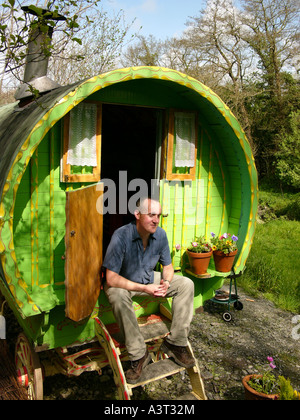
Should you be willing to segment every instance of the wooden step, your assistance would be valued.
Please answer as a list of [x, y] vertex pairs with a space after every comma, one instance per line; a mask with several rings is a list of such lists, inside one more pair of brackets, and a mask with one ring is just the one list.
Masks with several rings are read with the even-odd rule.
[[160, 317], [160, 319], [155, 322], [148, 322], [144, 324], [139, 324], [140, 330], [144, 338], [145, 342], [146, 342], [159, 339], [164, 337], [168, 334], [170, 330], [171, 322], [165, 318], [164, 317]]
[[[145, 342], [147, 342], [161, 338], [165, 337], [169, 332], [171, 324], [171, 321], [162, 315], [157, 315], [143, 316], [138, 318], [138, 323], [142, 334], [144, 338]], [[116, 323], [105, 326], [106, 327], [112, 338], [116, 347], [124, 347], [121, 336], [120, 330], [117, 324]]]
[[[115, 381], [118, 388], [120, 399], [127, 399], [131, 397], [133, 388], [173, 375], [182, 371], [186, 370], [190, 378], [193, 391], [188, 399], [195, 397], [200, 400], [207, 400], [197, 361], [194, 367], [189, 369], [180, 366], [169, 358], [153, 362], [144, 368], [138, 383], [134, 384], [128, 384], [125, 379], [124, 371], [121, 362], [128, 360], [126, 354], [122, 352], [122, 347], [116, 338], [119, 330], [116, 324], [111, 324], [106, 327], [99, 318], [95, 318], [96, 334], [101, 345], [103, 347], [114, 372]], [[159, 316], [149, 316], [139, 320], [140, 327], [146, 340], [149, 352], [155, 360], [161, 357], [160, 346], [163, 338], [169, 331], [169, 321]], [[188, 345], [188, 350], [193, 357], [193, 352], [189, 342]]]
[[166, 359], [153, 363], [151, 363], [144, 368], [141, 375], [139, 382], [135, 384], [128, 384], [128, 388], [134, 388], [164, 378], [185, 370], [185, 368], [180, 366], [170, 359]]

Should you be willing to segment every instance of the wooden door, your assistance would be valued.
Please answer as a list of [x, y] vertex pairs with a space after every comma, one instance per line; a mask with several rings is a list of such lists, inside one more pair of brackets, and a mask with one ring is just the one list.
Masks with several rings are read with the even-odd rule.
[[100, 192], [99, 184], [95, 184], [75, 191], [67, 191], [66, 196], [66, 229], [65, 244], [66, 248], [65, 275], [65, 282], [66, 290], [65, 294], [66, 312], [67, 317], [77, 322], [89, 316], [92, 312], [99, 296], [101, 284], [102, 251], [103, 233], [103, 217], [98, 210], [101, 210], [103, 205], [102, 200], [103, 188]]

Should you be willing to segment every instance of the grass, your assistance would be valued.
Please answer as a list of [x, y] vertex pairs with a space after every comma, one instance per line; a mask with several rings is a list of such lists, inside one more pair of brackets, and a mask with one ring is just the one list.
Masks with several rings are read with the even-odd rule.
[[[252, 248], [247, 263], [247, 267], [244, 274], [240, 279], [240, 283], [246, 292], [256, 295], [260, 293], [280, 307], [291, 312], [300, 313], [300, 222], [297, 220], [288, 220], [287, 215], [294, 202], [292, 198], [285, 199], [281, 194], [277, 196], [274, 192], [264, 192], [261, 197], [264, 200], [268, 199], [268, 205], [269, 213], [273, 217], [266, 217], [264, 212], [264, 223], [258, 223]], [[261, 208], [265, 208], [265, 203], [261, 203]], [[280, 216], [274, 217], [276, 211]], [[295, 195], [298, 201], [299, 194]]]

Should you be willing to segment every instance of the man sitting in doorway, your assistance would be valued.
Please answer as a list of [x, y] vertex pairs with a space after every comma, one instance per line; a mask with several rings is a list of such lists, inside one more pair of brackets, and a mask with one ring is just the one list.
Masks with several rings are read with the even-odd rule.
[[[139, 327], [132, 303], [132, 296], [150, 295], [158, 298], [165, 297], [172, 297], [172, 321], [170, 333], [164, 340], [161, 350], [170, 356], [180, 365], [187, 368], [194, 367], [195, 361], [187, 350], [188, 335], [193, 314], [194, 283], [188, 278], [174, 274], [166, 232], [158, 226], [161, 214], [161, 206], [159, 202], [153, 199], [145, 198], [140, 201], [134, 213], [136, 220], [116, 230], [113, 235], [106, 254], [103, 265], [106, 269], [106, 278], [105, 291], [112, 307], [113, 313], [122, 333], [131, 363], [131, 367], [126, 373], [127, 382], [131, 384], [137, 383], [144, 367], [149, 363], [151, 359]], [[154, 271], [158, 261], [163, 267], [162, 274]]]

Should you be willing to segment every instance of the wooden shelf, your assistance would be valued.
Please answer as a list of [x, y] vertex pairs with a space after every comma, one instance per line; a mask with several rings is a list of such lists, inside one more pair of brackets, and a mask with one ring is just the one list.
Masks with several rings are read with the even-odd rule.
[[231, 274], [231, 270], [230, 272], [219, 272], [215, 270], [209, 269], [208, 268], [207, 273], [201, 275], [197, 275], [194, 273], [188, 268], [186, 268], [185, 271], [188, 275], [192, 276], [199, 279], [205, 279], [215, 277], [227, 277]]

